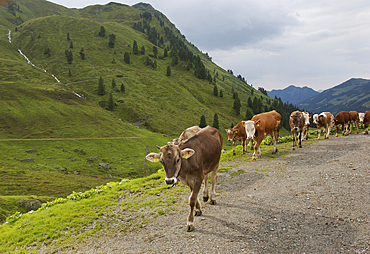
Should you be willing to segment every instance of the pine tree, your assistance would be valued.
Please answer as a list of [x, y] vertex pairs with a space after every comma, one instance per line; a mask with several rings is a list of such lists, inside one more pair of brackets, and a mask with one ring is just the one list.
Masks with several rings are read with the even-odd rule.
[[219, 129], [219, 125], [218, 116], [217, 114], [214, 114], [214, 119], [212, 127], [213, 127], [217, 129]]
[[218, 96], [218, 89], [216, 85], [214, 85], [213, 94], [214, 96]]
[[171, 76], [171, 69], [169, 65], [167, 68], [167, 76]]
[[72, 75], [70, 68], [69, 71], [69, 73], [68, 74], [70, 78]]
[[105, 95], [105, 88], [102, 76], [100, 76], [98, 84], [98, 95], [102, 96]]
[[114, 77], [112, 80], [112, 88], [115, 88], [116, 87], [116, 83]]
[[167, 57], [168, 56], [168, 52], [166, 48], [164, 50], [164, 57]]
[[82, 47], [79, 53], [81, 57], [82, 61], [83, 60], [85, 59], [85, 55], [83, 47]]
[[101, 26], [100, 32], [97, 34], [101, 37], [105, 37], [105, 30], [104, 26]]
[[110, 111], [113, 111], [114, 109], [114, 104], [113, 97], [112, 93], [110, 93], [108, 103], [108, 108], [106, 108]]
[[110, 34], [109, 37], [109, 41], [108, 45], [110, 48], [114, 48], [115, 44], [115, 39], [116, 39], [114, 34]]
[[246, 120], [251, 120], [253, 116], [253, 114], [249, 111], [251, 110], [247, 109], [245, 117]]
[[71, 40], [70, 44], [70, 48], [73, 49], [73, 42]]
[[68, 32], [67, 35], [67, 41], [70, 41], [70, 37]]
[[203, 114], [200, 119], [200, 122], [199, 127], [202, 128], [206, 127], [207, 126], [205, 117]]
[[223, 90], [221, 88], [220, 93], [220, 97], [223, 98]]
[[145, 55], [145, 47], [143, 45], [141, 48], [141, 52], [139, 52], [143, 55]]
[[123, 83], [122, 82], [121, 87], [120, 89], [122, 93], [125, 92], [125, 87]]
[[125, 52], [124, 55], [124, 59], [125, 63], [130, 64], [130, 56], [128, 52]]
[[240, 111], [241, 105], [240, 100], [237, 96], [234, 101], [233, 109], [235, 110], [236, 114], [236, 115], [240, 115]]
[[138, 46], [136, 40], [134, 40], [133, 47], [133, 52], [136, 56], [139, 52], [138, 51]]
[[153, 50], [154, 58], [157, 58], [158, 54], [158, 48], [155, 46], [153, 46]]
[[251, 97], [248, 97], [247, 103], [248, 107], [253, 108], [253, 103], [251, 99]]

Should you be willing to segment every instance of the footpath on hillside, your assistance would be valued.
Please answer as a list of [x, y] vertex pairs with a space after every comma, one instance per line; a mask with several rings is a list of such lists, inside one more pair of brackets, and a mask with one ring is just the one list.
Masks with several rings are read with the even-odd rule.
[[93, 237], [63, 249], [59, 253], [370, 253], [370, 135], [353, 134], [349, 136], [333, 138], [318, 141], [297, 150], [289, 152], [275, 159], [263, 157], [254, 162], [244, 162], [244, 156], [251, 156], [250, 152], [236, 161], [225, 163], [219, 167], [233, 167], [229, 172], [218, 172], [218, 179], [216, 205], [202, 202], [203, 215], [195, 218], [195, 231], [186, 233], [186, 219], [190, 208], [185, 203], [191, 190], [183, 195], [184, 203], [175, 214], [157, 217], [152, 223], [148, 223], [144, 227], [127, 232], [117, 232], [97, 238]]

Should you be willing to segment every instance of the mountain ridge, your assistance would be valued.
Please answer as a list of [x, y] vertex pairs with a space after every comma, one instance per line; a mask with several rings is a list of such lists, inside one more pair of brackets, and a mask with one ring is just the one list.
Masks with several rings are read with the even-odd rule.
[[311, 88], [306, 86], [304, 87], [299, 87], [292, 85], [289, 86], [283, 89], [274, 89], [270, 91], [267, 91], [268, 96], [272, 97], [270, 98], [275, 98], [275, 95], [278, 99], [280, 97], [282, 101], [288, 103], [292, 103], [293, 105], [297, 105], [301, 102], [314, 96], [319, 93]]

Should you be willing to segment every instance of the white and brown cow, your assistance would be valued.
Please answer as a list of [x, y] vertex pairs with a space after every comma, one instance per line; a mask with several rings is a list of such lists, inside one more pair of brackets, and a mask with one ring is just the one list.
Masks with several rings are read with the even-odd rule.
[[328, 139], [330, 134], [331, 128], [335, 125], [334, 122], [334, 116], [329, 112], [323, 112], [320, 114], [314, 114], [313, 117], [313, 123], [316, 124], [318, 132], [318, 139], [320, 139], [321, 129], [322, 128], [324, 128], [324, 138], [327, 139]]
[[307, 112], [302, 112], [304, 116], [305, 120], [305, 122], [302, 133], [303, 136], [302, 137], [303, 140], [307, 140], [308, 138], [308, 131], [310, 123], [310, 119], [312, 116], [312, 114], [310, 114]]
[[180, 134], [179, 138], [177, 138], [173, 139], [172, 143], [175, 145], [180, 145], [180, 144], [196, 134], [197, 132], [201, 130], [202, 129], [198, 126], [193, 126], [186, 129]]
[[203, 199], [208, 201], [208, 196], [207, 179], [203, 179], [211, 172], [211, 187], [210, 200], [211, 204], [216, 204], [215, 195], [216, 197], [215, 188], [217, 175], [217, 171], [220, 159], [223, 141], [222, 136], [218, 130], [212, 127], [207, 126], [179, 146], [171, 144], [159, 147], [160, 153], [151, 153], [146, 156], [146, 159], [152, 162], [161, 162], [165, 172], [165, 184], [174, 185], [179, 180], [190, 188], [191, 194], [189, 198], [190, 210], [187, 221], [187, 231], [194, 231], [194, 206], [195, 208], [195, 216], [198, 216], [202, 214], [201, 205], [198, 196], [203, 180], [205, 180], [205, 183], [203, 193]]
[[256, 156], [259, 157], [261, 156], [260, 144], [266, 135], [271, 135], [273, 142], [273, 149], [272, 154], [277, 152], [276, 144], [279, 134], [281, 119], [282, 119], [280, 114], [274, 110], [272, 111], [263, 113], [253, 116], [251, 120], [245, 122], [245, 130], [247, 135], [247, 139], [250, 140], [255, 139], [256, 143], [254, 147], [254, 152], [251, 160], [256, 160]]
[[297, 138], [298, 140], [298, 147], [300, 148], [302, 147], [301, 143], [302, 133], [305, 123], [305, 121], [304, 114], [300, 111], [297, 110], [297, 111], [292, 112], [290, 116], [289, 123], [291, 128], [291, 132], [293, 141], [292, 150], [295, 150], [295, 146], [297, 146]]
[[336, 128], [336, 137], [338, 137], [339, 127], [341, 124], [342, 128], [342, 135], [349, 135], [348, 131], [350, 123], [351, 123], [351, 116], [349, 112], [345, 111], [341, 111], [335, 116], [334, 120]]
[[349, 111], [350, 116], [351, 120], [350, 125], [350, 129], [349, 134], [351, 134], [353, 129], [353, 124], [354, 122], [357, 129], [357, 134], [359, 134], [359, 115], [357, 111]]
[[235, 152], [236, 141], [241, 141], [242, 139], [243, 155], [247, 150], [247, 146], [248, 142], [246, 142], [247, 140], [247, 136], [245, 131], [244, 122], [245, 121], [241, 121], [235, 126], [233, 128], [225, 129], [226, 132], [228, 137], [228, 141], [233, 141], [233, 155], [237, 154]]
[[366, 111], [365, 113], [359, 113], [361, 114], [360, 117], [360, 122], [364, 124], [364, 129], [365, 127], [364, 134], [368, 134], [368, 129], [370, 122], [370, 111]]

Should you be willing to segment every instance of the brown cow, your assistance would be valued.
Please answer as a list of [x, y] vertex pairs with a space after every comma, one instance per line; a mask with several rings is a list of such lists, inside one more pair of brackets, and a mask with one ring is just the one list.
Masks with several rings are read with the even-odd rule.
[[355, 123], [357, 130], [357, 134], [359, 134], [359, 115], [357, 111], [349, 111], [350, 116], [351, 120], [350, 125], [350, 129], [349, 134], [353, 133], [352, 132], [353, 127], [353, 123]]
[[336, 128], [336, 137], [338, 137], [339, 125], [342, 125], [342, 132], [343, 136], [349, 134], [348, 131], [349, 124], [351, 123], [351, 118], [350, 113], [345, 111], [341, 111], [335, 116], [334, 120]]
[[233, 128], [225, 129], [226, 132], [228, 137], [228, 141], [233, 141], [233, 155], [237, 154], [235, 152], [236, 141], [238, 141], [242, 140], [243, 154], [247, 151], [247, 146], [248, 142], [246, 142], [247, 138], [246, 131], [245, 133], [244, 121], [243, 121], [241, 122], [240, 122], [235, 126]]
[[330, 134], [331, 128], [335, 125], [334, 122], [334, 116], [329, 112], [322, 112], [320, 115], [316, 114], [313, 115], [313, 123], [317, 125], [318, 135], [318, 139], [320, 139], [321, 129], [322, 128], [324, 128], [324, 138], [327, 139], [328, 139]]
[[184, 130], [179, 137], [180, 138], [173, 139], [172, 143], [175, 145], [182, 145], [180, 144], [196, 134], [197, 132], [201, 130], [202, 129], [198, 126], [193, 126]]
[[364, 114], [363, 119], [362, 117], [362, 122], [364, 125], [365, 131], [364, 129], [364, 134], [368, 134], [368, 129], [370, 122], [370, 111], [366, 111]]
[[200, 190], [203, 179], [205, 182], [203, 193], [203, 199], [207, 202], [208, 196], [207, 179], [204, 179], [206, 175], [211, 172], [211, 191], [210, 200], [211, 204], [216, 204], [215, 197], [216, 196], [215, 187], [217, 175], [217, 171], [221, 154], [223, 139], [219, 131], [213, 127], [207, 126], [179, 146], [171, 144], [159, 147], [160, 151], [159, 153], [151, 153], [146, 156], [146, 159], [152, 162], [160, 161], [162, 164], [166, 175], [165, 180], [166, 184], [172, 185], [176, 184], [178, 179], [184, 184], [190, 187], [191, 191], [191, 194], [189, 198], [190, 210], [187, 221], [187, 231], [194, 231], [194, 206], [195, 208], [195, 216], [198, 216], [202, 214], [201, 205], [198, 199], [198, 194]]
[[295, 150], [295, 146], [297, 145], [297, 138], [298, 140], [298, 147], [300, 148], [302, 147], [301, 143], [302, 133], [305, 123], [305, 119], [303, 113], [299, 111], [295, 111], [291, 113], [289, 123], [291, 128], [291, 132], [293, 140], [292, 150]]
[[254, 147], [254, 152], [251, 160], [256, 160], [256, 154], [258, 158], [261, 156], [260, 145], [262, 141], [266, 135], [271, 135], [273, 142], [273, 149], [272, 154], [277, 152], [276, 144], [279, 134], [281, 119], [282, 119], [280, 114], [274, 110], [272, 111], [263, 113], [253, 116], [251, 120], [245, 122], [245, 131], [247, 134], [248, 141], [253, 139], [257, 142]]

